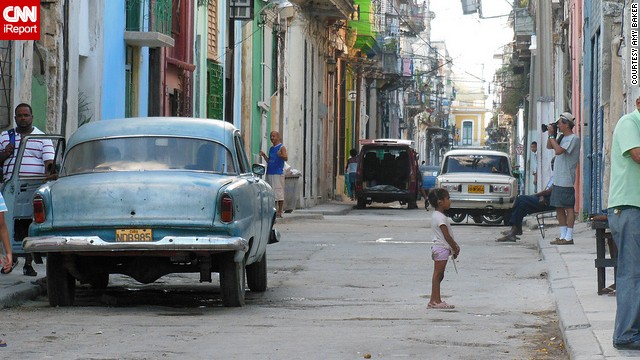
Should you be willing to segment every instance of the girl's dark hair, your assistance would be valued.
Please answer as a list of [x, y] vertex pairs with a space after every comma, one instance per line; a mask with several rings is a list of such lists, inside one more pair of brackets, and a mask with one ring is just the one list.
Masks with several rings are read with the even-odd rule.
[[351, 149], [350, 151], [350, 155], [352, 156], [356, 156], [358, 153], [359, 152], [355, 149]]
[[432, 207], [436, 208], [439, 200], [443, 200], [447, 197], [449, 196], [449, 192], [446, 189], [442, 188], [434, 188], [430, 190], [428, 194], [428, 198], [429, 202]]

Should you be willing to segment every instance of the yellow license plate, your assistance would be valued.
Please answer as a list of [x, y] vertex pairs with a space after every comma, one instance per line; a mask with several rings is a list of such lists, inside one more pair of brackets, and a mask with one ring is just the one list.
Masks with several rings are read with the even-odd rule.
[[468, 185], [468, 193], [471, 193], [484, 194], [484, 185]]
[[152, 242], [152, 229], [116, 229], [116, 242]]

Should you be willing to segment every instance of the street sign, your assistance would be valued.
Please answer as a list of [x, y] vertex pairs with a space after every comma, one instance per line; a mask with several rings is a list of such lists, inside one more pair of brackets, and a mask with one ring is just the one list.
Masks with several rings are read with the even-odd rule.
[[350, 90], [348, 93], [348, 101], [355, 101], [356, 99], [356, 91], [354, 90]]

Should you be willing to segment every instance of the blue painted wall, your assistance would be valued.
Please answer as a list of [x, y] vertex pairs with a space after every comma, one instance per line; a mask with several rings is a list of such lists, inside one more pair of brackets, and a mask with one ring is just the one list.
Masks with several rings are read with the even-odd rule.
[[[110, 0], [104, 2], [105, 9], [104, 28], [104, 51], [102, 97], [102, 119], [104, 120], [124, 117], [125, 111], [125, 74], [126, 44], [124, 40], [124, 34], [126, 19], [125, 0]], [[149, 55], [148, 48], [142, 48], [141, 55], [142, 59], [139, 76], [139, 116], [148, 116], [148, 103]]]

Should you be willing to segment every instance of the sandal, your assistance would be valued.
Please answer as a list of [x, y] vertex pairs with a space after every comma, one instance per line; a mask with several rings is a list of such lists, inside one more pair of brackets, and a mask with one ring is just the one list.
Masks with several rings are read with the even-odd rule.
[[453, 309], [456, 307], [453, 305], [447, 304], [447, 303], [443, 301], [439, 303], [428, 303], [427, 308], [430, 309]]
[[5, 271], [4, 268], [1, 268], [0, 271], [1, 274], [8, 274], [12, 272], [14, 268], [18, 265], [19, 262], [17, 258], [15, 260], [14, 258], [11, 268], [7, 271]]
[[615, 292], [615, 284], [613, 284], [600, 290], [600, 293], [603, 294], [609, 294]]

